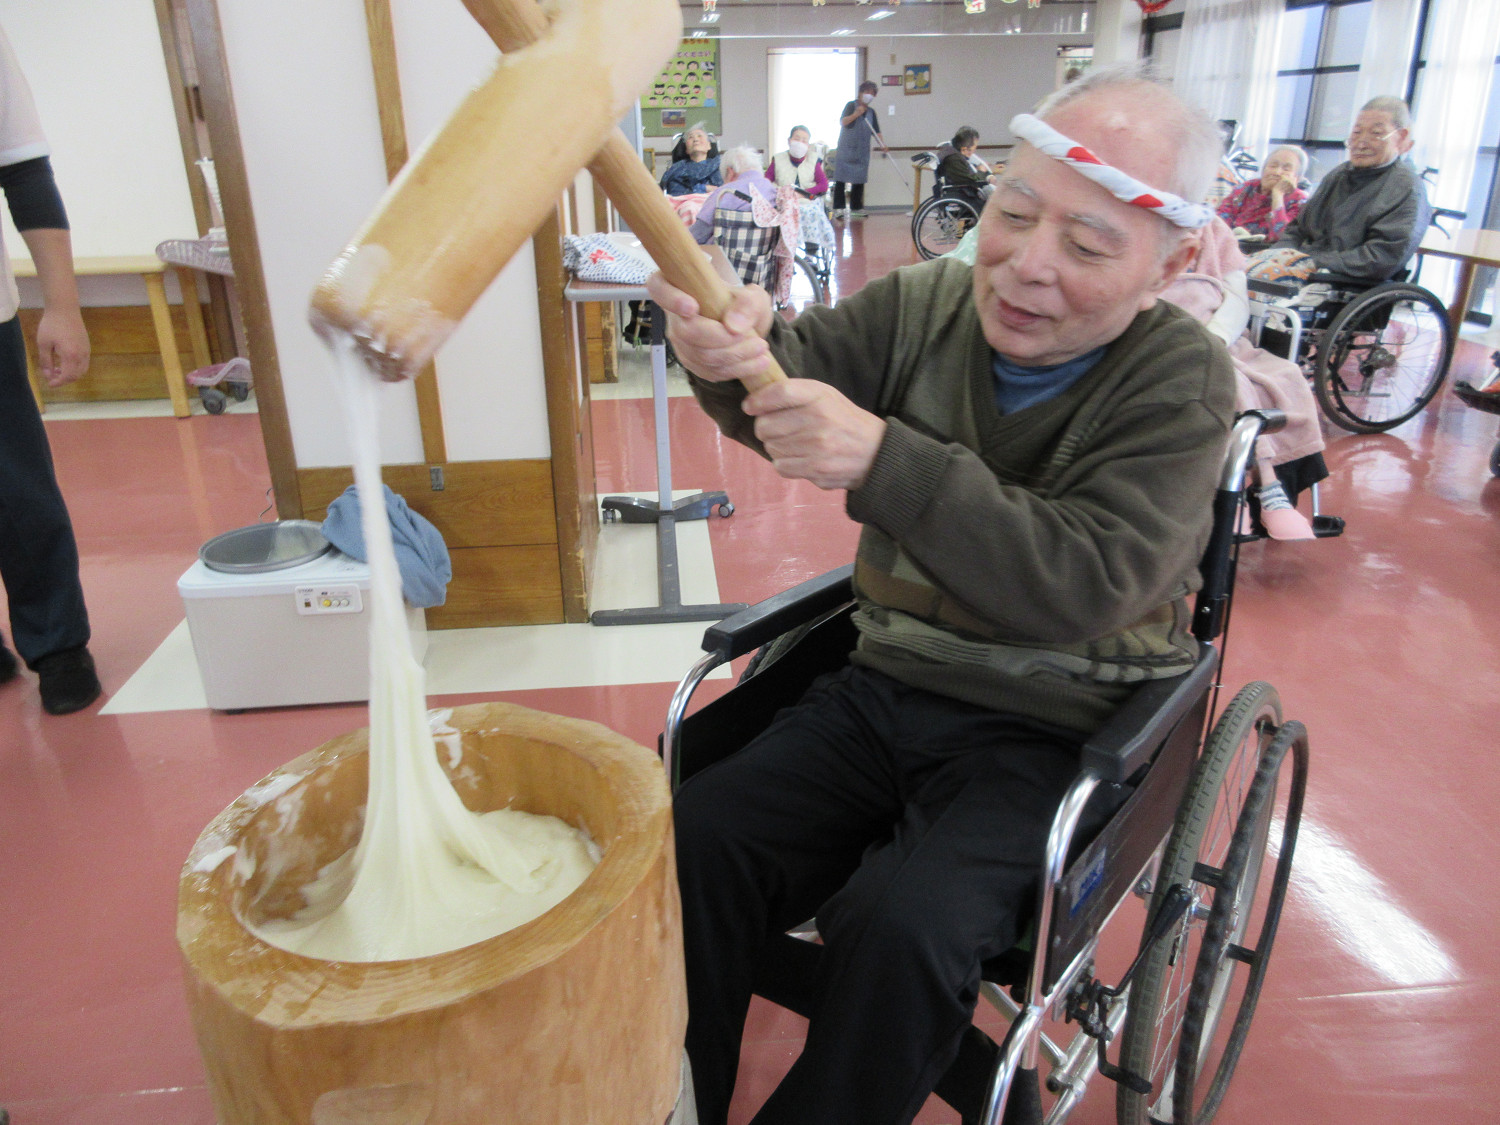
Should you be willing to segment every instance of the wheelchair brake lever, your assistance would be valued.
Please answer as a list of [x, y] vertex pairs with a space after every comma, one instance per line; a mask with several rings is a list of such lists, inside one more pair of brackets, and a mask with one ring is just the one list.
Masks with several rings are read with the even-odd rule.
[[1171, 931], [1183, 916], [1192, 901], [1192, 895], [1186, 886], [1174, 883], [1168, 890], [1149, 926], [1148, 935], [1136, 957], [1115, 987], [1108, 987], [1093, 979], [1070, 999], [1067, 1008], [1068, 1017], [1077, 1021], [1084, 1033], [1095, 1038], [1098, 1056], [1098, 1071], [1107, 1078], [1142, 1096], [1152, 1093], [1152, 1084], [1147, 1078], [1128, 1068], [1114, 1065], [1108, 1059], [1107, 1046], [1113, 1034], [1108, 1025], [1107, 1016], [1110, 1003], [1120, 997], [1128, 987], [1134, 974], [1150, 950]]
[[1112, 988], [1102, 987], [1101, 993], [1111, 998], [1116, 998], [1126, 990], [1133, 976], [1152, 947], [1166, 935], [1185, 913], [1192, 900], [1192, 894], [1185, 885], [1174, 883], [1168, 889], [1150, 925], [1148, 939], [1144, 941], [1134, 960], [1124, 973], [1117, 985]]

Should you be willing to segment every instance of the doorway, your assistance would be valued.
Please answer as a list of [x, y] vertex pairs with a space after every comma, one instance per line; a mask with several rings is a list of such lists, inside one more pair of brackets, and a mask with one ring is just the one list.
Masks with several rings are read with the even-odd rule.
[[768, 156], [782, 149], [792, 128], [799, 125], [807, 127], [820, 152], [837, 145], [841, 110], [854, 96], [863, 74], [863, 48], [772, 48], [768, 50], [769, 115]]

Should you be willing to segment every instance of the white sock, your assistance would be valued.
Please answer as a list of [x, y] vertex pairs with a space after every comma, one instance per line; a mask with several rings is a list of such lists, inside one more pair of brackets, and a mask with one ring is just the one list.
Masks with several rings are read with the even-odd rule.
[[1263, 511], [1273, 511], [1294, 508], [1279, 480], [1261, 488], [1258, 492], [1258, 500]]

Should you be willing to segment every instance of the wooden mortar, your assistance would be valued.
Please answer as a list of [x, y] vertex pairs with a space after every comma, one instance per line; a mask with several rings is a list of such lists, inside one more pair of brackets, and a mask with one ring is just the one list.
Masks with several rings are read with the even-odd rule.
[[367, 729], [344, 735], [278, 769], [240, 797], [203, 830], [184, 867], [179, 886], [178, 929], [190, 1009], [220, 1125], [660, 1125], [675, 1106], [687, 1013], [669, 791], [656, 755], [600, 725], [497, 702], [456, 708], [449, 723], [461, 733], [461, 757], [454, 768], [442, 743], [437, 752], [465, 805], [478, 812], [507, 806], [557, 816], [587, 830], [604, 853], [597, 867], [571, 896], [532, 922], [472, 946], [426, 958], [378, 963], [329, 962], [293, 954], [259, 940], [241, 922], [288, 916], [303, 906], [300, 888], [359, 839], [367, 784]]

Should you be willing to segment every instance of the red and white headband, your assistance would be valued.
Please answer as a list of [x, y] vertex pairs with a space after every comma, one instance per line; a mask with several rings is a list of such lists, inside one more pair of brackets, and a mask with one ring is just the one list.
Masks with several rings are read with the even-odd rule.
[[1087, 148], [1062, 134], [1034, 115], [1021, 113], [1012, 119], [1009, 126], [1012, 133], [1051, 158], [1061, 161], [1100, 185], [1123, 202], [1152, 211], [1176, 226], [1187, 229], [1200, 229], [1212, 221], [1214, 212], [1204, 204], [1187, 201], [1169, 192], [1148, 186], [1101, 160]]

